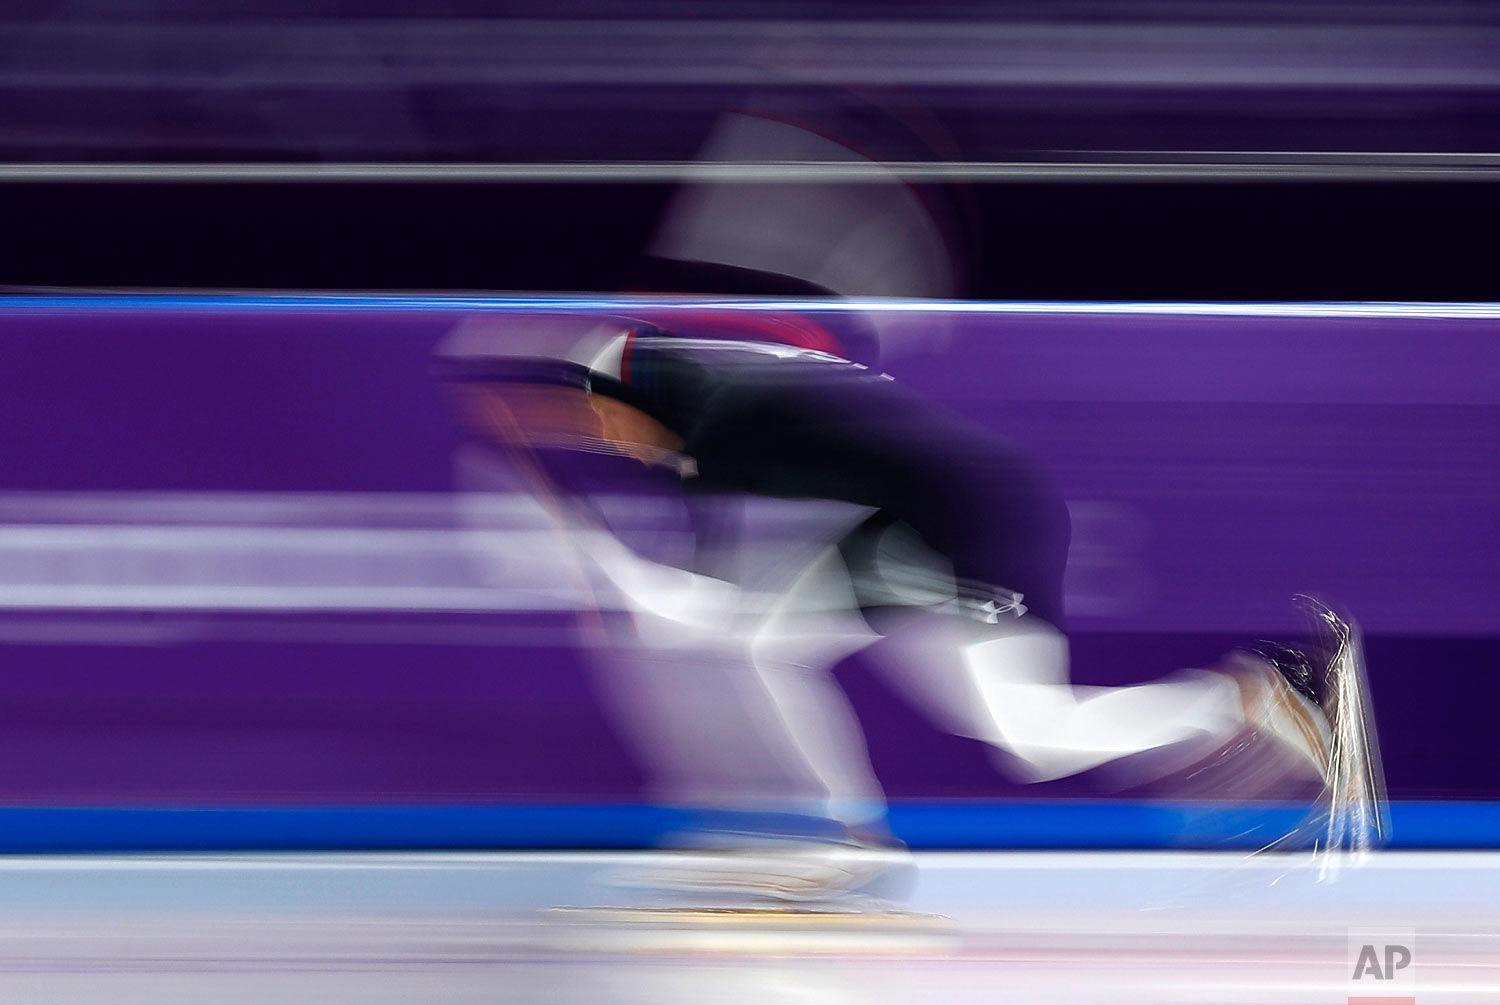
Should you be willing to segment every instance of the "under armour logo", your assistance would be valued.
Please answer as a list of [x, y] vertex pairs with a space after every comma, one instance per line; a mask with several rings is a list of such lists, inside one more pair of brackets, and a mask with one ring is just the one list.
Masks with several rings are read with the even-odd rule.
[[983, 616], [985, 623], [998, 624], [1002, 614], [1019, 618], [1027, 614], [1027, 608], [1023, 602], [1023, 594], [1011, 592], [1004, 601], [991, 599], [980, 606]]

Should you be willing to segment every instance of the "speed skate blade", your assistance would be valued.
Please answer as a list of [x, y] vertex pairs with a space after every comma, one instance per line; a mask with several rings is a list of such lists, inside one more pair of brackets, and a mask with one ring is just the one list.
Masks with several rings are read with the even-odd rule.
[[910, 854], [903, 848], [829, 844], [771, 842], [756, 846], [662, 852], [646, 864], [619, 871], [609, 879], [613, 886], [668, 898], [666, 906], [675, 906], [685, 901], [704, 906], [739, 908], [747, 905], [811, 909], [840, 897], [894, 901], [908, 896], [916, 882]]
[[1302, 598], [1304, 604], [1316, 619], [1328, 653], [1323, 702], [1332, 735], [1328, 779], [1319, 801], [1319, 813], [1312, 822], [1322, 831], [1317, 837], [1321, 877], [1332, 878], [1345, 861], [1359, 862], [1389, 837], [1389, 820], [1385, 784], [1373, 712], [1361, 634], [1356, 623], [1317, 600]]

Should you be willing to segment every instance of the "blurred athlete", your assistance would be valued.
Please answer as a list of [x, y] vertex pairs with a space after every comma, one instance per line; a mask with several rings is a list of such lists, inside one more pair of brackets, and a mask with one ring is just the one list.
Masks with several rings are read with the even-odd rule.
[[[905, 640], [892, 676], [941, 727], [991, 745], [1016, 776], [1033, 781], [1062, 778], [1124, 758], [1172, 748], [1191, 760], [1223, 754], [1253, 730], [1295, 756], [1314, 779], [1327, 773], [1330, 741], [1323, 711], [1272, 661], [1245, 651], [1214, 667], [1131, 688], [1074, 688], [1070, 683], [1061, 591], [1070, 530], [1066, 508], [1047, 477], [1009, 443], [906, 391], [890, 377], [849, 358], [839, 327], [864, 335], [854, 319], [777, 309], [641, 309], [642, 317], [517, 317], [460, 329], [443, 349], [444, 373], [457, 393], [464, 425], [479, 441], [535, 457], [541, 488], [581, 531], [580, 558], [637, 615], [639, 656], [678, 668], [658, 680], [636, 675], [632, 704], [688, 720], [637, 731], [653, 765], [688, 779], [708, 746], [728, 758], [756, 756], [723, 732], [690, 736], [721, 713], [714, 705], [761, 699], [763, 746], [815, 779], [821, 795], [815, 814], [833, 824], [823, 845], [803, 841], [773, 869], [757, 859], [767, 896], [816, 897], [862, 878], [851, 851], [887, 845], [883, 801], [857, 720], [831, 675], [835, 663], [888, 634]], [[676, 567], [642, 557], [606, 533], [546, 458], [557, 453], [629, 457], [694, 497], [768, 497], [847, 504], [859, 522], [776, 584], [738, 584], [697, 557], [715, 552], [714, 528], [701, 528], [698, 552]], [[722, 688], [682, 702], [683, 677], [704, 676], [707, 653], [720, 663]], [[761, 690], [748, 700], [736, 666]], [[716, 797], [731, 806], [738, 795], [731, 787]], [[825, 862], [813, 849], [839, 853]]]
[[[883, 801], [856, 717], [832, 676], [834, 664], [885, 636], [893, 639], [881, 669], [944, 729], [989, 743], [1002, 767], [1029, 781], [1061, 778], [1126, 758], [1171, 750], [1190, 763], [1242, 748], [1241, 739], [1258, 732], [1318, 779], [1328, 771], [1329, 731], [1321, 708], [1276, 663], [1249, 653], [1235, 653], [1215, 667], [1132, 688], [1075, 688], [1070, 684], [1061, 587], [1069, 542], [1069, 514], [1050, 480], [1012, 444], [907, 391], [878, 369], [876, 329], [856, 313], [837, 310], [838, 297], [945, 297], [960, 292], [962, 227], [950, 196], [890, 177], [888, 184], [779, 181], [763, 186], [711, 182], [684, 186], [666, 212], [637, 289], [817, 299], [824, 310], [789, 310], [764, 302], [631, 310], [629, 316], [549, 315], [468, 321], [439, 350], [464, 426], [476, 440], [508, 452], [573, 533], [582, 573], [634, 614], [634, 633], [613, 646], [616, 706], [668, 798], [686, 805], [781, 806], [745, 774], [747, 764], [770, 757], [812, 781], [823, 842], [791, 841], [788, 854], [732, 861], [715, 881], [786, 898], [822, 896], [889, 865]], [[723, 117], [699, 157], [708, 162], [860, 164], [879, 172], [881, 161], [951, 156], [940, 133], [912, 107], [873, 106], [861, 95], [792, 96], [748, 103]], [[654, 473], [658, 489], [690, 502], [697, 544], [690, 555], [648, 557], [611, 532], [577, 459], [614, 457]], [[736, 571], [760, 544], [737, 535], [729, 499], [778, 498], [843, 508], [845, 526], [818, 537], [769, 575]], [[744, 833], [723, 835], [728, 845], [755, 843]]]

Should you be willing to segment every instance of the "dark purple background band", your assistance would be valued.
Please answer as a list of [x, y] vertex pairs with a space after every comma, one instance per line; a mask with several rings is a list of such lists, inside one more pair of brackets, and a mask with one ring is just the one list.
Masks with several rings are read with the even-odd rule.
[[[1031, 449], [1054, 473], [1074, 509], [1077, 530], [1070, 582], [1076, 679], [1113, 684], [1207, 663], [1238, 642], [1297, 634], [1292, 594], [1317, 592], [1362, 619], [1393, 796], [1500, 796], [1493, 713], [1500, 627], [1492, 606], [1500, 590], [1500, 386], [1500, 324], [1491, 319], [971, 314], [892, 318], [886, 370]], [[145, 611], [103, 615], [189, 640], [148, 645], [28, 644], [10, 631], [0, 657], [0, 803], [468, 801], [501, 797], [630, 798], [641, 777], [596, 706], [581, 654], [567, 646], [566, 615], [343, 615], [350, 642], [305, 641], [322, 614], [209, 616]], [[461, 316], [449, 310], [244, 310], [223, 306], [192, 310], [0, 308], [0, 491], [439, 492], [451, 490], [454, 434], [429, 374], [430, 350]], [[1106, 791], [1094, 780], [1022, 789], [999, 778], [973, 744], [938, 734], [854, 662], [840, 670], [869, 728], [877, 768], [895, 796], [1050, 794]], [[358, 636], [412, 624], [509, 635], [514, 645], [360, 643]], [[6, 622], [73, 624], [78, 615], [5, 612]]]

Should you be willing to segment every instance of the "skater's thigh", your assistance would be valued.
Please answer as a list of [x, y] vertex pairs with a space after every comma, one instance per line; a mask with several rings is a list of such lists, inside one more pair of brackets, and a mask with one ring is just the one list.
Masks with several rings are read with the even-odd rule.
[[704, 418], [687, 442], [703, 479], [752, 494], [845, 501], [875, 508], [911, 528], [951, 566], [958, 580], [1026, 596], [1029, 610], [1060, 625], [1062, 573], [1066, 555], [1069, 522], [1061, 499], [1044, 474], [1017, 448], [877, 375], [775, 381], [767, 375], [727, 385], [706, 407]]

